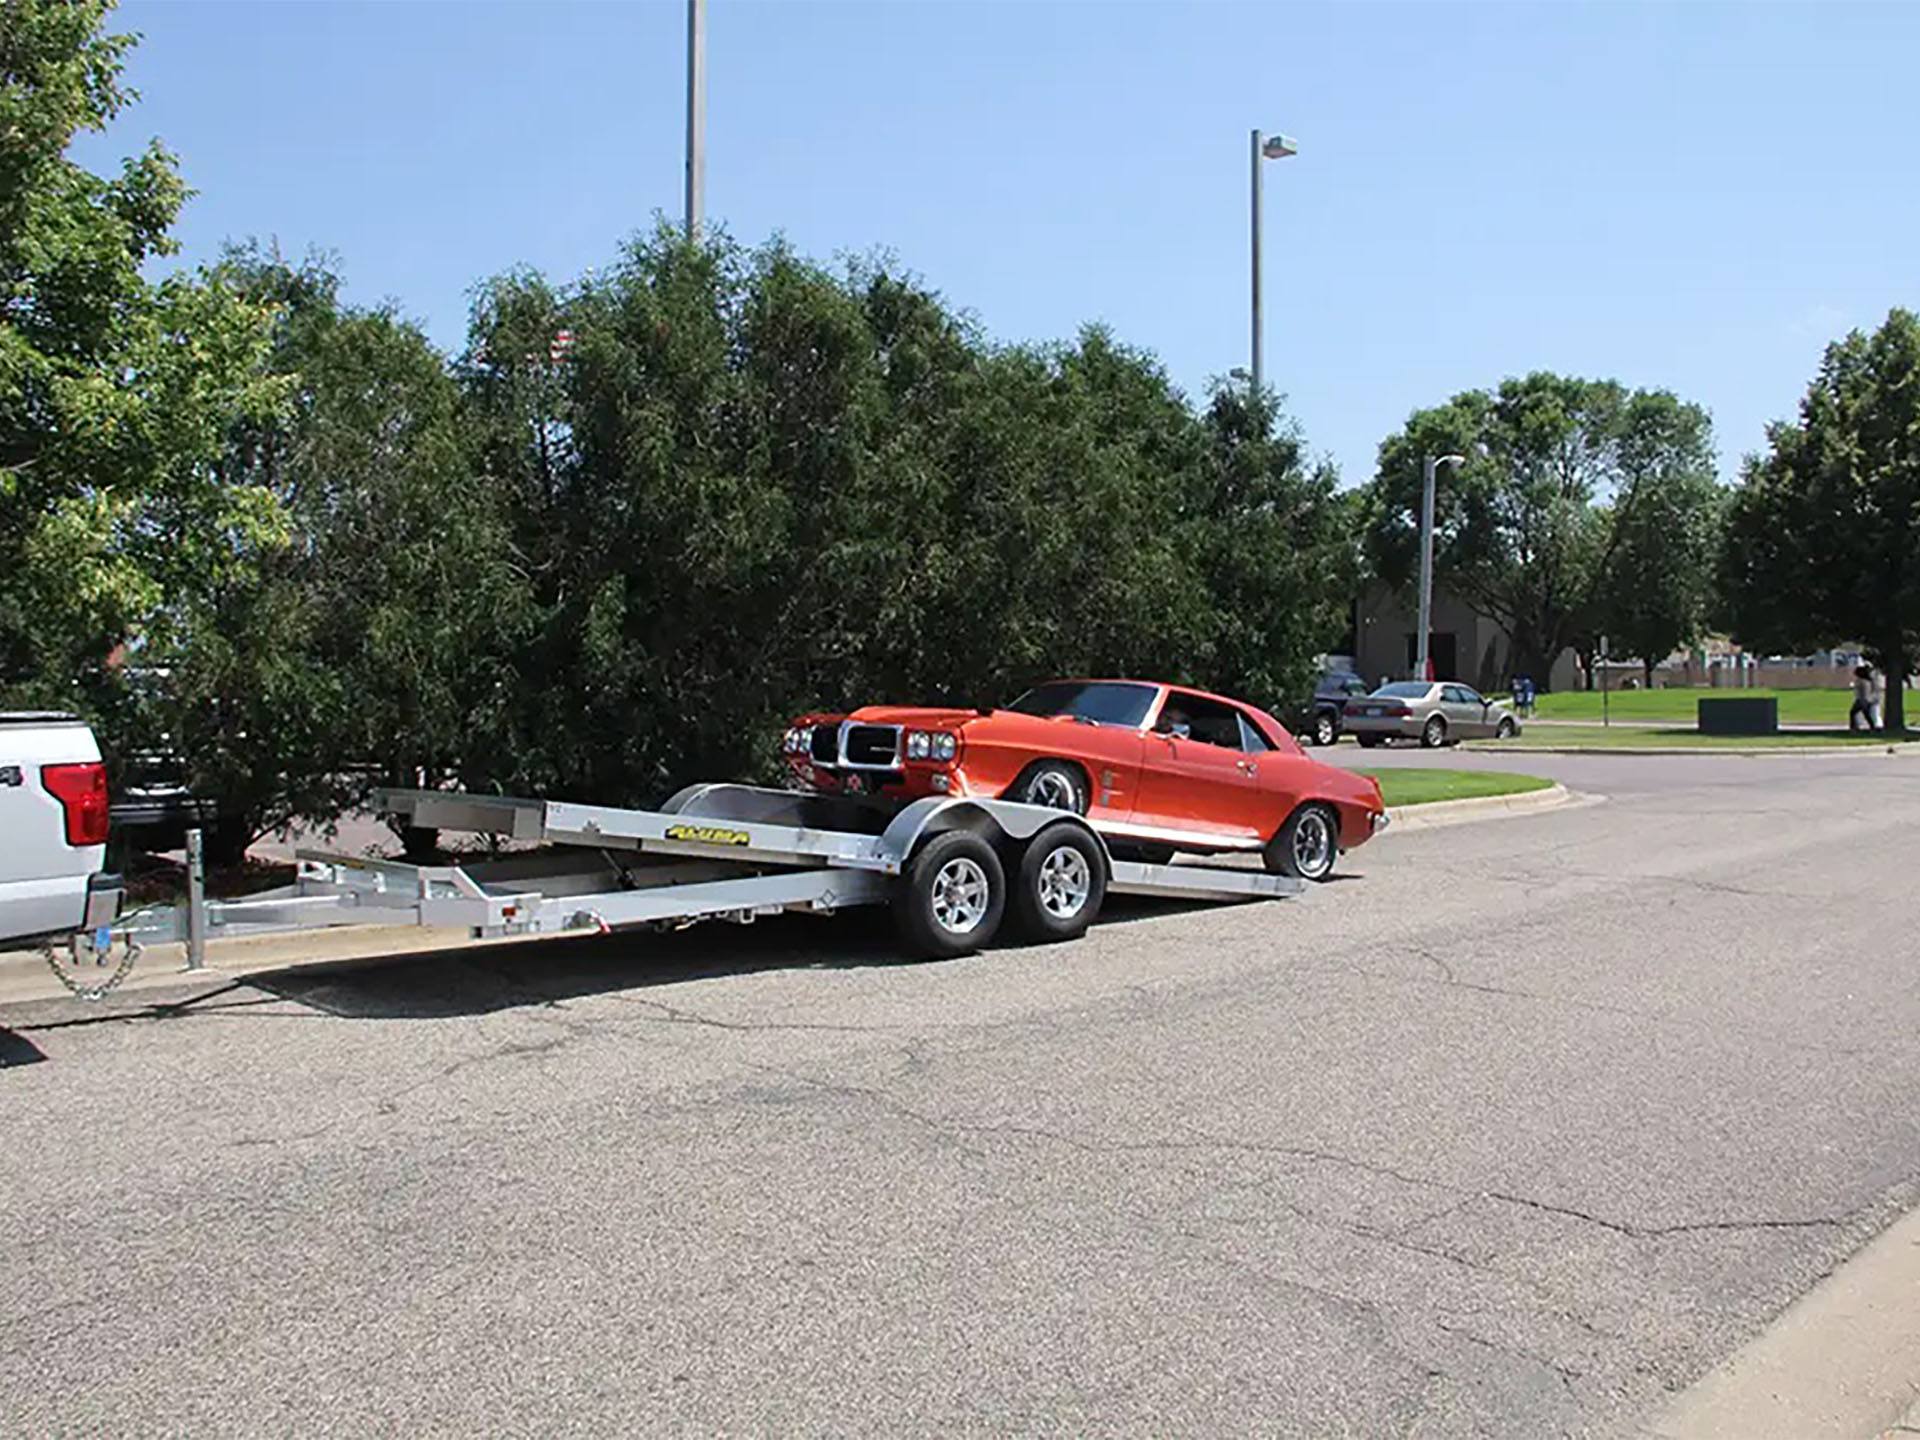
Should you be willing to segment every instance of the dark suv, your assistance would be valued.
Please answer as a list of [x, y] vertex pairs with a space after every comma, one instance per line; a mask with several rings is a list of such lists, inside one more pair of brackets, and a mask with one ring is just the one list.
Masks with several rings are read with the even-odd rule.
[[1336, 743], [1342, 731], [1342, 717], [1346, 701], [1351, 697], [1369, 694], [1371, 689], [1361, 677], [1349, 671], [1324, 672], [1317, 681], [1311, 701], [1298, 707], [1292, 717], [1294, 734], [1304, 743], [1326, 746]]

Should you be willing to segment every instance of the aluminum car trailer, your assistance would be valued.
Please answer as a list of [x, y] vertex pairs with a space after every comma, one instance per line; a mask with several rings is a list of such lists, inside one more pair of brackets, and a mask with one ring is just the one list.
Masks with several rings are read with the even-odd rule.
[[[1115, 854], [1095, 823], [1061, 810], [995, 799], [933, 796], [894, 809], [872, 801], [726, 783], [688, 786], [656, 811], [443, 791], [376, 791], [375, 810], [408, 827], [492, 837], [496, 853], [454, 863], [428, 865], [299, 849], [294, 884], [236, 901], [206, 901], [196, 883], [197, 831], [189, 836], [190, 901], [129, 913], [112, 928], [130, 947], [116, 980], [144, 944], [185, 941], [191, 970], [203, 964], [208, 939], [347, 925], [387, 924], [463, 928], [476, 938], [608, 932], [638, 927], [678, 928], [703, 920], [749, 921], [783, 912], [826, 913], [861, 905], [891, 904], [907, 946], [918, 955], [956, 956], [990, 943], [1005, 919], [1027, 939], [1071, 939], [1093, 922], [1109, 892], [1224, 902], [1286, 898], [1303, 889], [1295, 878], [1201, 863], [1149, 864]], [[75, 961], [106, 958], [96, 938], [76, 948]], [[68, 983], [88, 995], [112, 986]]]
[[1093, 923], [1108, 892], [1200, 900], [1266, 900], [1298, 894], [1300, 881], [1259, 871], [1193, 864], [1156, 866], [1114, 855], [1095, 824], [1055, 809], [994, 799], [931, 797], [895, 809], [869, 801], [734, 784], [699, 784], [681, 791], [657, 811], [431, 791], [385, 791], [375, 798], [380, 810], [411, 827], [489, 835], [542, 847], [534, 853], [462, 866], [424, 867], [302, 854], [311, 882], [364, 905], [402, 897], [423, 924], [459, 925], [480, 936], [575, 932], [725, 919], [743, 922], [782, 911], [827, 912], [864, 904], [892, 904], [906, 942], [921, 954], [959, 954], [990, 942], [1005, 917], [1030, 939], [1068, 939]]

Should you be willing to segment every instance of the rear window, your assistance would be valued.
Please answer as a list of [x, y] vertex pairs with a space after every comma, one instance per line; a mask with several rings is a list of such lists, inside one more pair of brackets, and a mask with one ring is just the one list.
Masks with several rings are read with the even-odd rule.
[[1082, 682], [1058, 681], [1040, 685], [1025, 693], [1008, 706], [1010, 710], [1036, 716], [1071, 716], [1097, 723], [1133, 728], [1142, 724], [1157, 693], [1157, 687], [1146, 684], [1122, 682]]
[[1432, 687], [1428, 684], [1419, 682], [1394, 682], [1380, 687], [1372, 693], [1377, 696], [1396, 698], [1425, 698]]

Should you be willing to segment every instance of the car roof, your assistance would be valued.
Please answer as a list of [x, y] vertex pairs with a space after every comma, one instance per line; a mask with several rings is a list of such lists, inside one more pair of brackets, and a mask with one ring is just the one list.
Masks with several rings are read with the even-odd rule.
[[1125, 677], [1081, 677], [1069, 676], [1041, 682], [1039, 684], [1120, 684], [1155, 687], [1162, 690], [1176, 690], [1186, 694], [1224, 704], [1250, 713], [1267, 722], [1281, 733], [1290, 733], [1269, 713], [1249, 701], [1204, 690], [1197, 687], [1168, 682]]

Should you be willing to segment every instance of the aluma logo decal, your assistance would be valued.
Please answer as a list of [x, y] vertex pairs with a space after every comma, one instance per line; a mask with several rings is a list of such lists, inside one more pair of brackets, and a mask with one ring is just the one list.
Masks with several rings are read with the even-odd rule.
[[664, 833], [668, 840], [687, 841], [720, 845], [745, 846], [751, 842], [748, 832], [719, 827], [677, 824], [667, 827]]

